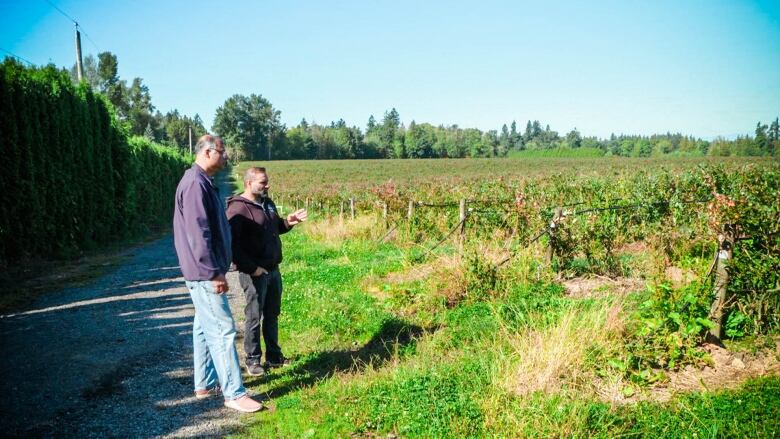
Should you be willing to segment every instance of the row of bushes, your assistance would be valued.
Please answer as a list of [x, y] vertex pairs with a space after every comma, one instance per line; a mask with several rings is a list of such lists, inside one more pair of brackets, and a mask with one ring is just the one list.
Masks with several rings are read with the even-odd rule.
[[192, 159], [175, 150], [138, 138], [129, 138], [117, 119], [111, 106], [101, 95], [93, 93], [85, 82], [75, 87], [67, 74], [51, 65], [42, 68], [26, 67], [8, 57], [0, 66], [0, 136], [2, 148], [0, 163], [0, 267], [17, 266], [32, 257], [45, 259], [74, 256], [86, 249], [133, 236], [141, 232], [170, 222], [173, 194], [179, 178]]
[[[669, 265], [694, 271], [700, 278], [696, 298], [708, 306], [692, 306], [681, 291], [659, 292], [658, 306], [647, 313], [667, 314], [668, 297], [675, 297], [672, 305], [684, 308], [696, 326], [695, 318], [707, 318], [714, 276], [705, 276], [717, 250], [717, 237], [725, 226], [737, 227], [737, 240], [729, 271], [729, 286], [732, 335], [758, 334], [780, 329], [780, 297], [777, 293], [780, 271], [780, 169], [777, 163], [759, 161], [745, 166], [702, 165], [694, 169], [673, 171], [662, 169], [613, 171], [604, 176], [562, 174], [551, 172], [549, 176], [527, 179], [481, 178], [477, 180], [467, 176], [446, 183], [422, 184], [401, 191], [391, 182], [362, 193], [355, 201], [357, 211], [381, 214], [384, 205], [388, 206], [388, 225], [396, 230], [396, 237], [417, 243], [427, 239], [436, 242], [448, 236], [459, 221], [459, 199], [468, 199], [467, 241], [477, 244], [498, 241], [521, 248], [536, 237], [553, 248], [552, 267], [563, 276], [591, 275], [628, 276], [644, 260], [643, 275], [658, 283], [666, 279]], [[290, 211], [307, 200], [314, 200], [313, 210], [329, 215], [349, 214], [349, 206], [335, 190], [329, 198], [327, 193], [276, 195], [276, 201], [283, 210]], [[494, 282], [495, 266], [481, 266], [475, 262], [469, 267], [482, 273], [475, 284], [490, 287]], [[555, 225], [555, 240], [538, 235], [551, 224], [556, 206], [564, 206], [567, 215]], [[409, 200], [426, 200], [415, 208], [412, 222], [406, 220]]]

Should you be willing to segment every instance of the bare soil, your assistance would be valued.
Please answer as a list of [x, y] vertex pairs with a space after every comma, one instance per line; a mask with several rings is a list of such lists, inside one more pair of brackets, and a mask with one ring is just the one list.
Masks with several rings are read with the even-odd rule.
[[676, 393], [734, 388], [739, 386], [748, 379], [757, 377], [780, 374], [780, 346], [773, 352], [769, 350], [760, 351], [754, 354], [744, 353], [735, 353], [712, 344], [707, 344], [702, 348], [710, 353], [713, 364], [700, 368], [689, 365], [680, 371], [669, 373], [669, 382], [653, 388], [645, 398], [663, 402], [668, 400]]
[[561, 282], [568, 296], [575, 298], [591, 298], [604, 297], [610, 295], [618, 295], [622, 296], [645, 288], [645, 281], [638, 278], [629, 278], [625, 277], [612, 279], [612, 278], [601, 276], [594, 276], [592, 277], [581, 277], [565, 280]]

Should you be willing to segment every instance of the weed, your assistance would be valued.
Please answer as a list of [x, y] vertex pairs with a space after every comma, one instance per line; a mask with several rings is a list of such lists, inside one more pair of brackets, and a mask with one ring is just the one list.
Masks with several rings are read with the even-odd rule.
[[700, 284], [691, 284], [675, 291], [669, 284], [660, 284], [650, 288], [628, 322], [626, 351], [620, 358], [612, 360], [615, 367], [626, 372], [637, 382], [650, 382], [659, 377], [654, 368], [675, 369], [686, 364], [695, 364], [705, 361], [704, 354], [698, 347], [703, 331], [712, 327], [712, 323], [707, 319], [709, 311], [708, 292], [702, 290]]

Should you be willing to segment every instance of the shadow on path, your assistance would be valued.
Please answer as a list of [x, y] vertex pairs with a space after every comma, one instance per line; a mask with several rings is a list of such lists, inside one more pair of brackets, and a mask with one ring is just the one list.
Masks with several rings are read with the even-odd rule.
[[[180, 273], [171, 234], [134, 249], [117, 269], [100, 277], [89, 285], [60, 290], [38, 298], [24, 310], [0, 316], [0, 383], [5, 395], [0, 401], [0, 430], [5, 437], [80, 437], [223, 436], [234, 430], [240, 422], [239, 415], [223, 408], [221, 397], [203, 401], [195, 399], [192, 392], [192, 321], [194, 309]], [[234, 286], [230, 294], [239, 294]]]

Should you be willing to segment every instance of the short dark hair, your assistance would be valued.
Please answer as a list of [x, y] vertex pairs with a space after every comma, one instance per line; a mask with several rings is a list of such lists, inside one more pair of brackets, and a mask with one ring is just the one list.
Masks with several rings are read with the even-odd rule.
[[265, 174], [267, 175], [265, 167], [251, 167], [246, 170], [246, 171], [244, 175], [244, 182], [247, 183], [253, 180], [254, 177], [258, 174]]

